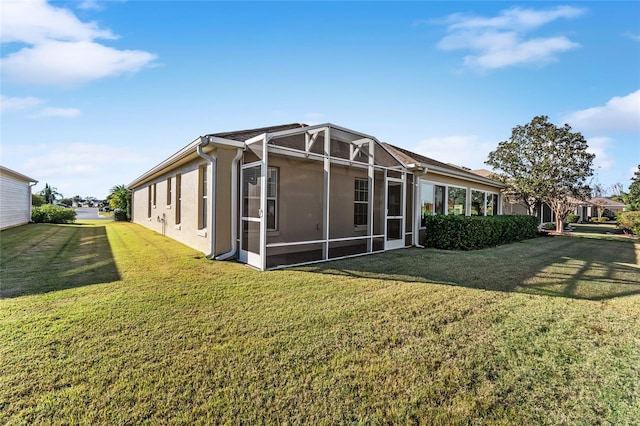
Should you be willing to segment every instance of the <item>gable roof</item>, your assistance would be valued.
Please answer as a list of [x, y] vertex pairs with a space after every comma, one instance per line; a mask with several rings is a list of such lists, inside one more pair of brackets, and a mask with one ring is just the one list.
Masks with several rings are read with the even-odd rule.
[[623, 208], [626, 206], [624, 203], [613, 200], [609, 198], [603, 197], [596, 197], [584, 201], [583, 204], [588, 204], [602, 206], [606, 207]]
[[20, 173], [16, 171], [0, 165], [0, 173], [12, 176], [13, 178], [21, 181], [30, 183], [33, 182], [37, 184], [38, 182], [37, 180]]
[[501, 188], [506, 186], [494, 180], [464, 168], [449, 164], [444, 163], [436, 160], [384, 142], [385, 146], [390, 150], [406, 165], [421, 163], [427, 166], [428, 170], [434, 173], [442, 174], [469, 180], [476, 182]]
[[306, 124], [300, 123], [292, 123], [290, 124], [278, 125], [252, 129], [218, 133], [206, 135], [207, 136], [213, 136], [243, 142], [256, 136], [266, 133], [271, 133], [286, 130], [308, 127]]

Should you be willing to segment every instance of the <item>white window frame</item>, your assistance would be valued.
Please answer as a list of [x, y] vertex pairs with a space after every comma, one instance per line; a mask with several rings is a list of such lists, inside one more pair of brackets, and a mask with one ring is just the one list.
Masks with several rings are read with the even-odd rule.
[[[266, 179], [267, 191], [266, 191], [267, 209], [268, 211], [269, 200], [274, 202], [274, 207], [275, 212], [274, 216], [274, 225], [273, 229], [268, 226], [268, 218], [265, 214], [265, 221], [266, 231], [271, 232], [278, 231], [279, 218], [278, 215], [279, 208], [278, 207], [278, 198], [279, 192], [278, 188], [279, 184], [279, 167], [269, 166], [267, 168]], [[273, 186], [275, 196], [269, 196], [270, 182]], [[271, 172], [275, 172], [275, 182], [270, 181]]]
[[[365, 231], [368, 229], [369, 213], [369, 178], [363, 178], [355, 177], [354, 180], [354, 230], [359, 231]], [[366, 205], [367, 209], [365, 218], [366, 220], [364, 224], [355, 224], [355, 205]], [[359, 181], [363, 182], [367, 185], [363, 193], [366, 194], [366, 201], [356, 200], [356, 191], [362, 194], [362, 191], [355, 188], [355, 183]]]

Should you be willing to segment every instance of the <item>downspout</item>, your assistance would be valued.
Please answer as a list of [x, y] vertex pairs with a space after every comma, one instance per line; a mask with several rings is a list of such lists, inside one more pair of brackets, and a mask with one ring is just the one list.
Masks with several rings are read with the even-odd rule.
[[[419, 248], [423, 248], [425, 247], [419, 244], [420, 218], [420, 213], [421, 209], [414, 208], [414, 213], [415, 217], [414, 222], [414, 231], [413, 240], [414, 246]], [[414, 190], [413, 199], [417, 206], [419, 206], [419, 201], [418, 196], [419, 190], [420, 178], [428, 173], [428, 168], [425, 166], [420, 173], [414, 176]]]
[[39, 183], [37, 182], [39, 181], [34, 181], [30, 183], [29, 184], [29, 201], [30, 205], [29, 216], [29, 222], [32, 223], [33, 221], [32, 217], [33, 201], [33, 197], [32, 188]]
[[244, 148], [238, 148], [236, 155], [233, 159], [231, 169], [232, 171], [231, 178], [231, 249], [227, 252], [219, 255], [214, 258], [217, 260], [226, 260], [236, 255], [237, 251], [238, 210], [238, 164], [243, 154]]
[[213, 259], [215, 257], [216, 227], [216, 184], [215, 180], [217, 161], [216, 157], [203, 152], [203, 147], [209, 144], [208, 138], [200, 137], [200, 142], [196, 147], [197, 154], [201, 157], [209, 162], [211, 166], [210, 177], [208, 180], [211, 186], [211, 201], [208, 209], [209, 213], [211, 230], [210, 235], [210, 253], [205, 256], [209, 259]]

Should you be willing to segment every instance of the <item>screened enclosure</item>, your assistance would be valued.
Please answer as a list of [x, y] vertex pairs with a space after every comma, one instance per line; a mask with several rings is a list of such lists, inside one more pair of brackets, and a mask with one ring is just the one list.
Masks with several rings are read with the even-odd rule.
[[405, 169], [401, 162], [373, 137], [332, 125], [321, 125], [264, 134], [248, 140], [240, 175], [240, 260], [260, 269], [269, 269], [377, 252], [411, 245], [412, 231], [412, 193], [413, 175]]

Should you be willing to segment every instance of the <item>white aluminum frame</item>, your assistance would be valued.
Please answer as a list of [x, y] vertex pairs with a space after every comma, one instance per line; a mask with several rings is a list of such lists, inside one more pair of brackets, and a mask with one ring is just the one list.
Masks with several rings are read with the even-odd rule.
[[[347, 257], [351, 257], [383, 251], [388, 249], [405, 247], [406, 215], [406, 181], [407, 171], [402, 162], [374, 137], [330, 124], [324, 124], [259, 135], [246, 141], [247, 144], [262, 143], [262, 160], [243, 165], [240, 170], [244, 172], [245, 168], [261, 164], [261, 212], [267, 212], [267, 197], [266, 174], [269, 154], [273, 154], [318, 160], [323, 162], [324, 183], [323, 188], [323, 239], [316, 240], [284, 242], [267, 244], [266, 220], [263, 213], [260, 218], [246, 217], [242, 211], [241, 221], [260, 222], [260, 252], [258, 256], [254, 256], [244, 248], [240, 246], [240, 260], [262, 270], [284, 267], [266, 268], [267, 248], [322, 244], [322, 260], [299, 263], [294, 265], [307, 264]], [[330, 204], [331, 164], [347, 165], [351, 167], [366, 168], [369, 181], [369, 217], [366, 236], [358, 236], [342, 238], [330, 238]], [[385, 212], [383, 219], [385, 234], [373, 235], [375, 180], [375, 170], [384, 171], [385, 186], [383, 208], [387, 209], [387, 184], [389, 180], [401, 183], [402, 193], [401, 207], [403, 215], [389, 218]], [[352, 240], [367, 240], [367, 252], [333, 258], [329, 257], [329, 243]], [[348, 142], [350, 146], [349, 159], [340, 158], [331, 156], [331, 136], [333, 131], [339, 133], [343, 132], [360, 138]], [[294, 148], [270, 145], [269, 140], [297, 134], [305, 134], [305, 152]], [[401, 219], [401, 238], [388, 244], [386, 233], [387, 219]], [[376, 147], [382, 149], [396, 161], [397, 165], [391, 167], [375, 165], [375, 155]], [[317, 137], [321, 132], [325, 132], [323, 154], [311, 152], [312, 147], [317, 143]], [[367, 162], [355, 160], [365, 144], [369, 146]], [[384, 250], [373, 250], [374, 239], [384, 239]], [[400, 172], [402, 178], [390, 178], [386, 175], [389, 170]], [[241, 183], [245, 174], [241, 173]], [[241, 185], [241, 201], [243, 197]]]

